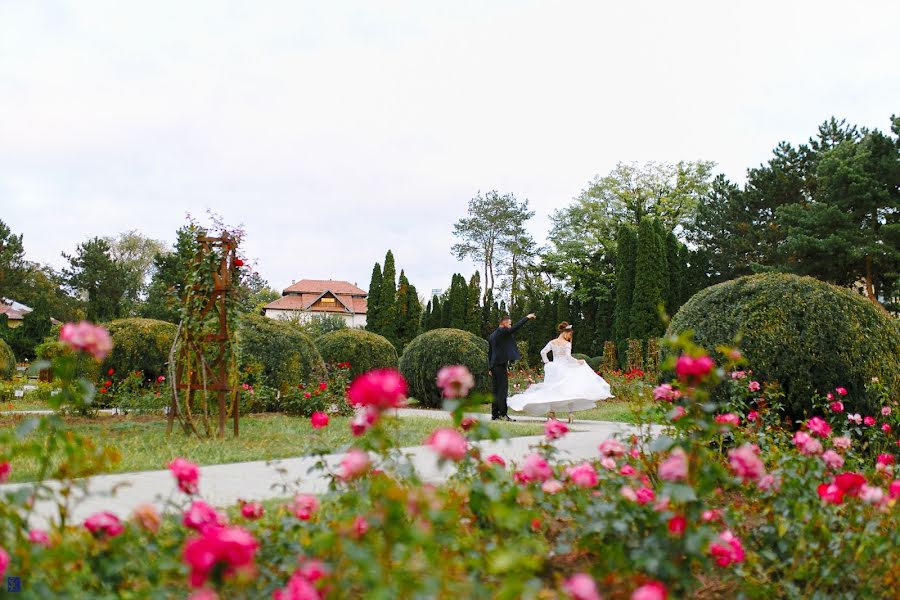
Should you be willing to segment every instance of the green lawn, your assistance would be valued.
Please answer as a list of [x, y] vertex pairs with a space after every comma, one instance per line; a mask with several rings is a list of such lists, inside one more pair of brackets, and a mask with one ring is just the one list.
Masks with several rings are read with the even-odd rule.
[[[169, 437], [165, 435], [166, 422], [163, 418], [146, 416], [110, 416], [87, 419], [72, 418], [67, 419], [72, 431], [88, 435], [98, 443], [117, 448], [122, 460], [110, 469], [109, 473], [163, 469], [173, 459], [180, 456], [202, 465], [285, 458], [302, 456], [318, 450], [337, 451], [353, 441], [348, 417], [332, 417], [329, 427], [319, 430], [313, 430], [308, 419], [281, 415], [249, 415], [240, 419], [241, 434], [238, 439], [227, 437], [223, 440], [202, 440], [186, 436], [178, 431]], [[434, 429], [450, 422], [431, 418], [412, 417], [388, 420], [396, 429], [401, 446], [420, 445]], [[497, 428], [510, 437], [543, 434], [543, 425], [539, 423], [499, 423]], [[36, 478], [37, 462], [30, 459], [14, 459], [12, 463], [11, 481], [28, 481]], [[0, 427], [14, 426], [25, 417], [15, 415], [0, 416]]]

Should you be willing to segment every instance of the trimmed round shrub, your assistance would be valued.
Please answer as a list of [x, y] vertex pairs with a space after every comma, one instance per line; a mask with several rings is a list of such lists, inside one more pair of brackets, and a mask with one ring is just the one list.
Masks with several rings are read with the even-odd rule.
[[426, 407], [440, 407], [442, 403], [442, 394], [436, 383], [437, 373], [442, 367], [452, 365], [464, 365], [469, 369], [474, 377], [476, 385], [472, 392], [487, 392], [490, 388], [490, 376], [488, 372], [488, 342], [474, 334], [458, 329], [442, 328], [426, 332], [413, 339], [406, 347], [400, 359], [400, 370], [409, 385], [409, 394]]
[[[59, 356], [75, 354], [75, 351], [58, 340], [58, 332], [55, 336], [49, 336], [40, 344], [35, 349], [36, 356], [40, 360], [52, 361]], [[99, 377], [100, 369], [100, 364], [91, 356], [83, 352], [78, 352], [76, 360], [75, 373], [77, 377], [83, 377], [91, 381], [95, 380]]]
[[351, 379], [363, 373], [376, 369], [391, 368], [395, 370], [398, 366], [398, 356], [395, 347], [384, 337], [375, 333], [359, 329], [344, 328], [327, 333], [317, 338], [315, 343], [325, 363], [331, 365], [346, 362], [350, 362], [350, 375]]
[[879, 408], [873, 399], [866, 399], [865, 387], [872, 377], [877, 377], [890, 388], [895, 396], [900, 392], [900, 323], [865, 298], [848, 290], [812, 278], [783, 274], [763, 274], [740, 278], [707, 288], [693, 296], [675, 315], [668, 330], [669, 335], [692, 331], [696, 342], [712, 352], [718, 345], [738, 345], [747, 359], [755, 379], [778, 382], [784, 391], [786, 407], [791, 417], [800, 418], [811, 412], [812, 396], [817, 392], [823, 394], [843, 386], [849, 391], [844, 401], [850, 411], [871, 414]]
[[16, 361], [15, 356], [12, 350], [4, 340], [0, 339], [0, 379], [11, 379], [16, 370]]
[[312, 339], [306, 335], [298, 324], [288, 321], [271, 319], [260, 315], [247, 315], [242, 318], [237, 331], [239, 361], [241, 370], [257, 384], [262, 384], [275, 388], [284, 393], [301, 383], [324, 379], [325, 375], [325, 368], [323, 360]]
[[167, 365], [171, 348], [177, 331], [177, 326], [171, 323], [154, 319], [138, 318], [127, 318], [113, 321], [105, 324], [113, 340], [113, 349], [102, 365], [103, 373], [111, 368], [122, 377], [131, 372], [142, 371], [145, 378], [154, 379], [160, 375], [167, 375]]
[[602, 365], [603, 357], [601, 356], [597, 356], [595, 357], [591, 357], [586, 359], [588, 364], [594, 371], [598, 371]]

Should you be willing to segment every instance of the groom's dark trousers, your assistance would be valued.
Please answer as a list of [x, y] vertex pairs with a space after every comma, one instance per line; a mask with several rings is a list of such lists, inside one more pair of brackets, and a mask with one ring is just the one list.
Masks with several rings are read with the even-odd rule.
[[524, 317], [509, 328], [498, 327], [489, 337], [488, 362], [489, 369], [493, 377], [493, 391], [494, 399], [492, 405], [492, 418], [496, 419], [507, 416], [508, 378], [508, 369], [509, 363], [521, 359], [513, 334], [528, 322], [528, 318]]

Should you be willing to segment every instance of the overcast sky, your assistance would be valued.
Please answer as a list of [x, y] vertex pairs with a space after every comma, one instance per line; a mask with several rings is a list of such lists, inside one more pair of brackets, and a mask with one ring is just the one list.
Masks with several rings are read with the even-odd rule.
[[318, 1], [0, 1], [0, 217], [24, 237], [28, 259], [62, 266], [61, 251], [71, 252], [84, 239], [135, 229], [170, 244], [186, 213], [201, 215], [209, 208], [247, 229], [245, 251], [272, 286], [282, 289], [298, 278], [343, 278], [367, 288], [372, 265], [389, 247], [420, 292], [447, 287], [453, 271], [473, 271], [451, 257], [452, 227], [475, 192], [495, 189], [528, 199], [537, 213], [531, 228], [538, 241], [545, 238], [550, 212], [567, 204], [597, 174], [606, 174], [619, 161], [713, 160], [732, 179], [743, 181], [746, 168], [765, 161], [778, 141], [804, 142], [832, 114], [859, 125], [888, 129], [891, 112], [900, 112], [900, 2], [546, 1], [364, 2]]

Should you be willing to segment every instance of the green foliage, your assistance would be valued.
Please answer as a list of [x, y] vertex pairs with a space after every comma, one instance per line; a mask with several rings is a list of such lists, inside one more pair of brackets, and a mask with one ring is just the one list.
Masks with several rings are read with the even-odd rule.
[[401, 271], [397, 296], [397, 329], [399, 346], [402, 348], [420, 333], [422, 317], [422, 306], [415, 286], [411, 284], [402, 270]]
[[43, 360], [52, 362], [59, 357], [70, 357], [74, 356], [74, 372], [76, 377], [84, 378], [90, 381], [96, 381], [100, 373], [100, 364], [89, 355], [82, 353], [76, 353], [69, 347], [58, 340], [58, 332], [57, 335], [48, 336], [44, 341], [35, 348], [36, 356], [39, 360]]
[[659, 374], [659, 370], [661, 357], [661, 348], [658, 338], [651, 338], [647, 340], [646, 350], [645, 371], [655, 376]]
[[627, 225], [620, 228], [617, 241], [616, 286], [616, 299], [613, 326], [614, 340], [620, 356], [624, 357], [627, 349], [627, 341], [630, 327], [632, 300], [635, 282], [635, 264], [637, 252], [637, 237], [635, 231]]
[[338, 315], [326, 313], [325, 314], [315, 315], [314, 317], [299, 324], [300, 328], [313, 339], [335, 331], [347, 329], [346, 320]]
[[385, 259], [382, 279], [378, 302], [378, 321], [373, 331], [387, 338], [395, 347], [399, 343], [397, 335], [397, 322], [398, 312], [396, 302], [396, 294], [397, 290], [395, 262], [392, 252], [388, 250]]
[[50, 332], [52, 325], [48, 302], [45, 298], [39, 297], [33, 307], [32, 312], [26, 314], [20, 326], [8, 331], [10, 345], [17, 356], [21, 359], [32, 360], [35, 356], [35, 349]]
[[15, 373], [16, 365], [16, 358], [12, 350], [7, 343], [0, 339], [0, 379], [11, 379]]
[[325, 367], [321, 356], [312, 339], [305, 333], [299, 325], [286, 321], [270, 319], [263, 316], [249, 314], [241, 318], [237, 333], [237, 340], [240, 369], [246, 374], [255, 385], [266, 385], [277, 389], [284, 393], [301, 383], [325, 377]]
[[481, 299], [482, 293], [480, 273], [477, 270], [471, 277], [467, 286], [468, 294], [467, 303], [466, 330], [476, 335], [481, 335], [482, 325], [482, 318]]
[[468, 314], [469, 292], [468, 287], [464, 278], [461, 274], [454, 274], [452, 279], [447, 298], [447, 302], [449, 305], [449, 320], [446, 325], [447, 327], [464, 330], [468, 330]]
[[0, 218], [0, 301], [5, 297], [14, 298], [21, 301], [15, 294], [20, 288], [27, 265], [26, 265], [22, 234], [15, 235], [5, 222]]
[[673, 319], [668, 334], [692, 331], [697, 342], [708, 347], [731, 344], [739, 338], [741, 349], [753, 367], [755, 377], [779, 383], [784, 391], [787, 410], [797, 419], [810, 412], [810, 399], [816, 392], [827, 393], [838, 387], [845, 387], [849, 394], [845, 400], [848, 411], [872, 414], [880, 407], [865, 394], [865, 387], [872, 377], [877, 377], [893, 391], [894, 397], [900, 392], [900, 324], [869, 301], [849, 291], [811, 278], [782, 274], [765, 274], [740, 278], [705, 289], [690, 299]]
[[197, 238], [200, 228], [192, 223], [178, 229], [173, 250], [156, 254], [153, 261], [154, 265], [152, 278], [148, 288], [147, 298], [141, 309], [141, 316], [177, 323], [180, 319], [179, 308], [184, 297], [185, 283], [189, 279], [190, 264], [199, 249]]
[[[354, 407], [348, 402], [346, 391], [350, 378], [350, 370], [344, 366], [339, 366], [329, 372], [327, 379], [320, 381], [313, 381], [292, 387], [274, 400], [274, 410], [287, 414], [310, 418], [314, 412], [320, 412], [332, 415], [348, 416], [354, 414]], [[384, 340], [392, 350], [392, 345]], [[370, 335], [378, 335], [367, 332]]]
[[602, 356], [591, 357], [586, 359], [587, 364], [595, 371], [598, 371], [601, 367], [603, 359]]
[[660, 336], [665, 329], [659, 311], [664, 302], [665, 291], [668, 281], [666, 270], [664, 241], [660, 239], [658, 227], [651, 219], [644, 219], [639, 227], [635, 268], [635, 281], [630, 314], [629, 337], [638, 339]]
[[409, 384], [410, 395], [425, 406], [438, 407], [443, 403], [441, 393], [435, 382], [438, 371], [444, 366], [457, 365], [464, 365], [471, 371], [476, 383], [475, 392], [486, 392], [489, 388], [489, 376], [487, 372], [487, 357], [488, 345], [487, 341], [466, 331], [449, 328], [441, 328], [424, 333], [416, 338], [406, 347], [399, 361], [401, 372]]
[[384, 337], [374, 333], [358, 329], [341, 329], [316, 338], [315, 343], [323, 359], [327, 365], [335, 365], [339, 363], [350, 363], [350, 379], [373, 369], [398, 368], [398, 355], [393, 345]]
[[159, 320], [140, 318], [128, 318], [110, 322], [106, 326], [112, 338], [114, 348], [104, 362], [102, 368], [104, 372], [111, 368], [124, 377], [126, 373], [138, 371], [143, 372], [145, 378], [154, 379], [160, 375], [168, 375], [167, 367], [177, 328], [174, 324]]

